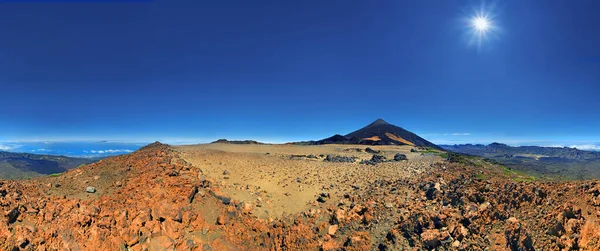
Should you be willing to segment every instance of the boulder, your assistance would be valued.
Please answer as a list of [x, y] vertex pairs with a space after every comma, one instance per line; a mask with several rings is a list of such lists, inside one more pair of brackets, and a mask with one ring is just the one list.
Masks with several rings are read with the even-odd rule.
[[424, 247], [430, 249], [434, 249], [438, 247], [442, 244], [442, 242], [449, 238], [449, 234], [446, 232], [441, 232], [437, 229], [430, 229], [420, 234]]
[[172, 250], [174, 243], [172, 239], [170, 237], [166, 236], [159, 236], [150, 239], [148, 247], [149, 250], [155, 250], [160, 251], [165, 250]]
[[18, 207], [16, 207], [9, 211], [7, 215], [8, 223], [11, 224], [15, 222], [20, 214]]
[[361, 161], [361, 164], [371, 165], [375, 165], [379, 163], [385, 162], [386, 161], [386, 157], [382, 155], [374, 154], [373, 154], [371, 159], [369, 160], [365, 160]]
[[406, 156], [406, 155], [398, 153], [394, 155], [394, 161], [397, 161], [408, 160]]
[[374, 154], [380, 153], [381, 151], [371, 149], [373, 148], [368, 147], [365, 149], [365, 152], [369, 153]]
[[221, 225], [225, 225], [227, 222], [227, 220], [225, 216], [221, 215], [220, 214], [217, 218], [216, 224]]
[[352, 157], [345, 156], [341, 156], [327, 155], [324, 161], [329, 162], [334, 162], [347, 163], [351, 163], [355, 162], [356, 158], [357, 157], [352, 156]]
[[336, 233], [338, 229], [338, 225], [330, 225], [328, 229], [328, 234], [332, 236], [336, 234], [334, 233]]
[[507, 242], [507, 246], [512, 250], [525, 250], [523, 251], [535, 250], [533, 246], [533, 242], [531, 237], [526, 227], [523, 227], [523, 225], [520, 221], [513, 217], [510, 217], [506, 222], [505, 237]]

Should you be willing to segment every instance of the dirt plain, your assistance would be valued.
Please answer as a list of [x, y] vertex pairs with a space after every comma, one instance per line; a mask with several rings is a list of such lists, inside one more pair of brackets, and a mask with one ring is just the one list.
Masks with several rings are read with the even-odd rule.
[[[225, 144], [208, 144], [204, 145], [182, 146], [174, 147], [184, 160], [201, 169], [205, 176], [219, 182], [224, 192], [230, 195], [233, 199], [254, 205], [253, 215], [264, 218], [278, 218], [284, 215], [299, 213], [314, 207], [321, 194], [326, 193], [329, 203], [338, 203], [345, 193], [370, 184], [379, 179], [393, 179], [414, 177], [428, 166], [443, 161], [439, 156], [423, 156], [419, 153], [410, 153], [411, 146], [374, 146], [370, 148], [391, 160], [396, 153], [406, 154], [411, 161], [387, 162], [379, 164], [376, 168], [367, 167], [357, 161], [353, 163], [339, 163], [323, 161], [326, 155], [357, 157], [361, 159], [370, 159], [373, 154], [364, 151], [365, 147], [356, 147], [345, 145], [304, 146], [284, 145], [247, 145]], [[314, 158], [307, 158], [311, 154]]]

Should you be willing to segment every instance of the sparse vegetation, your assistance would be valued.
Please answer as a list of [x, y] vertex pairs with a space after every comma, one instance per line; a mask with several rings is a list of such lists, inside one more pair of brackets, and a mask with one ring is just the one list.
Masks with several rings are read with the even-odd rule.
[[490, 164], [507, 166], [511, 171], [516, 172], [525, 176], [530, 176], [547, 180], [575, 180], [596, 179], [600, 178], [600, 153], [596, 152], [578, 150], [574, 148], [554, 147], [512, 147], [502, 144], [495, 143], [488, 145], [466, 145], [444, 146], [449, 150], [465, 154], [474, 155], [482, 157], [485, 162]]
[[44, 155], [26, 153], [0, 152], [0, 179], [26, 179], [41, 176], [52, 175], [87, 164], [92, 163], [92, 159], [66, 157], [62, 156]]
[[426, 154], [427, 153], [437, 154], [442, 153], [441, 151], [429, 148], [426, 148], [426, 150], [419, 150], [415, 152], [417, 152]]

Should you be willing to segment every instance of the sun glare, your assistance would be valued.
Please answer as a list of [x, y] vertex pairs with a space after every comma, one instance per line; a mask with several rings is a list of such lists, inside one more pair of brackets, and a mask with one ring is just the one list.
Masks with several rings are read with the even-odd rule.
[[469, 40], [469, 45], [476, 45], [479, 51], [485, 42], [486, 42], [491, 38], [498, 38], [499, 33], [500, 29], [494, 21], [494, 17], [496, 17], [497, 12], [495, 4], [487, 5], [482, 3], [480, 7], [473, 7], [471, 13], [466, 13], [467, 15], [464, 20], [467, 29], [466, 33], [468, 34]]
[[484, 32], [489, 29], [490, 25], [489, 20], [485, 17], [477, 17], [473, 19], [473, 26], [480, 32]]

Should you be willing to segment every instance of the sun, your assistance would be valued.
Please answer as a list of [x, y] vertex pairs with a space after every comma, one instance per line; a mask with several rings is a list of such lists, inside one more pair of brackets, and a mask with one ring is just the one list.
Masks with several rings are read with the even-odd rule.
[[485, 17], [483, 17], [479, 16], [481, 17], [476, 17], [472, 20], [473, 26], [478, 32], [485, 32], [489, 29], [491, 25], [489, 20]]
[[497, 39], [502, 29], [498, 26], [496, 18], [498, 17], [498, 11], [495, 4], [486, 5], [483, 0], [481, 6], [472, 6], [470, 13], [465, 13], [464, 22], [466, 30], [465, 32], [468, 38], [468, 44], [476, 46], [478, 51], [482, 49], [483, 45], [491, 39]]

